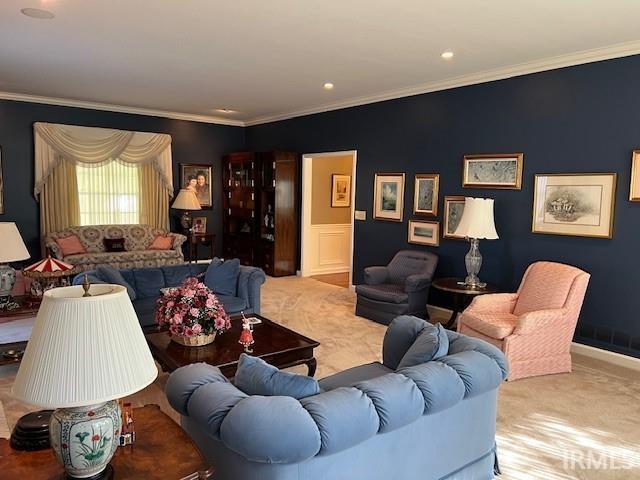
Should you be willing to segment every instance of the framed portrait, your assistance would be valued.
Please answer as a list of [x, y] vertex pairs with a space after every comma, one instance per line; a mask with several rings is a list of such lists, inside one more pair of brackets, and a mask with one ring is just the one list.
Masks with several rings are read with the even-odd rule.
[[212, 208], [212, 169], [211, 165], [203, 164], [180, 164], [180, 187], [194, 191], [202, 208]]
[[374, 219], [402, 222], [403, 217], [405, 173], [376, 173], [374, 185], [374, 202], [373, 215]]
[[532, 232], [536, 233], [603, 238], [612, 238], [615, 204], [615, 197], [617, 173], [596, 173], [594, 174], [539, 174], [535, 176], [535, 181]]
[[201, 216], [195, 216], [192, 220], [192, 225], [193, 233], [206, 233], [207, 217]]
[[629, 200], [635, 202], [640, 202], [640, 150], [634, 150], [632, 154], [632, 165], [631, 176], [630, 193]]
[[436, 216], [438, 211], [439, 174], [418, 174], [415, 176], [414, 197], [414, 214], [420, 214]]
[[514, 153], [512, 154], [494, 154], [472, 155], [465, 155], [463, 163], [463, 177], [462, 186], [465, 188], [477, 188], [510, 189], [521, 190], [524, 153]]
[[350, 207], [351, 203], [351, 175], [333, 174], [332, 176], [331, 199], [331, 207], [335, 208], [338, 207]]
[[0, 214], [4, 214], [4, 196], [3, 198], [4, 192], [4, 187], [2, 169], [2, 162], [1, 147], [0, 149]]
[[465, 236], [455, 235], [455, 233], [463, 214], [465, 206], [465, 196], [445, 196], [444, 203], [444, 215], [443, 238], [452, 239], [460, 239], [464, 240]]
[[435, 221], [421, 221], [409, 220], [408, 229], [408, 243], [432, 246], [439, 246], [440, 228], [439, 222]]

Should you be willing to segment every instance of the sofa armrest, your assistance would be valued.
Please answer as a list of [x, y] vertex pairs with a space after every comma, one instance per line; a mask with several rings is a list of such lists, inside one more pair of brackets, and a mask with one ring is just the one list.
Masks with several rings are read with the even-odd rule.
[[389, 278], [389, 274], [387, 266], [371, 266], [364, 269], [364, 282], [369, 285], [373, 285], [382, 284], [387, 282]]
[[260, 314], [260, 294], [261, 286], [266, 280], [266, 276], [263, 270], [257, 267], [241, 266], [238, 279], [237, 296], [246, 300], [249, 308], [253, 309], [253, 313]]
[[187, 240], [187, 236], [177, 233], [170, 233], [174, 236], [173, 249], [177, 251], [182, 252], [182, 247], [183, 243]]
[[529, 312], [522, 315], [518, 318], [518, 322], [513, 333], [516, 335], [521, 335], [535, 333], [554, 324], [562, 323], [568, 312], [567, 308], [560, 308], [556, 309], [548, 309]]
[[50, 237], [46, 237], [44, 243], [45, 247], [51, 256], [56, 259], [63, 260], [64, 256], [60, 247], [54, 239]]
[[469, 306], [465, 311], [467, 313], [512, 313], [518, 298], [518, 293], [499, 293], [495, 294], [478, 295], [474, 298]]
[[407, 277], [405, 281], [405, 285], [404, 292], [409, 293], [420, 291], [429, 288], [431, 284], [432, 280], [432, 274], [415, 274]]

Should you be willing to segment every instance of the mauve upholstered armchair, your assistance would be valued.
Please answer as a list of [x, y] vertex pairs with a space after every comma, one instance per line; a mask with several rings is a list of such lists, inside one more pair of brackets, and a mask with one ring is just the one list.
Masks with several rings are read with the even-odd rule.
[[406, 314], [417, 316], [421, 318], [428, 318], [427, 305], [429, 291], [438, 260], [438, 256], [429, 251], [403, 250], [398, 252], [387, 266], [375, 266], [364, 268], [364, 283], [356, 287], [357, 298], [356, 309], [356, 315], [387, 325], [397, 316]]
[[457, 332], [482, 339], [500, 348], [505, 354], [510, 364], [509, 380], [541, 375], [568, 372], [572, 369], [570, 347], [590, 277], [588, 273], [569, 265], [544, 261], [534, 263], [526, 270], [517, 293], [491, 294], [476, 297], [458, 319]]

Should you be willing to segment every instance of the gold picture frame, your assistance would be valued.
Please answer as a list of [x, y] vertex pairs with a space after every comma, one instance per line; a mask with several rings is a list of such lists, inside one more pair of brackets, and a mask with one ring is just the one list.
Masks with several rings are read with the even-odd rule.
[[331, 207], [334, 208], [351, 207], [351, 176], [343, 174], [332, 174], [331, 199]]
[[615, 211], [615, 200], [617, 181], [617, 173], [564, 173], [560, 174], [536, 174], [534, 184], [534, 197], [532, 217], [532, 233], [611, 239], [613, 234]]
[[509, 189], [520, 190], [522, 185], [523, 163], [524, 157], [524, 153], [508, 153], [506, 154], [487, 154], [465, 155], [463, 158], [463, 173], [462, 184], [463, 188]]
[[192, 229], [193, 233], [200, 234], [205, 234], [207, 231], [207, 217], [203, 216], [194, 216], [192, 219]]
[[631, 172], [630, 189], [629, 200], [633, 202], [640, 202], [640, 150], [634, 150], [632, 153], [632, 165]]
[[464, 210], [466, 196], [445, 196], [444, 201], [444, 205], [442, 238], [447, 239], [465, 240], [465, 236], [455, 235], [454, 233], [458, 226]]
[[408, 225], [408, 243], [430, 246], [439, 246], [440, 232], [440, 223], [436, 221], [409, 220]]
[[405, 178], [405, 173], [376, 173], [374, 181], [374, 195], [373, 218], [377, 220], [382, 220], [398, 222], [403, 222]]
[[414, 193], [413, 212], [417, 215], [426, 215], [437, 216], [439, 199], [439, 174], [416, 174], [414, 184]]

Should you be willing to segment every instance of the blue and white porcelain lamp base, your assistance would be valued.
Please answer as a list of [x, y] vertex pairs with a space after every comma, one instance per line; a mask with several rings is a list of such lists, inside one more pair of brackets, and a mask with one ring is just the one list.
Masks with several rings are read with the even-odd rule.
[[121, 429], [121, 412], [118, 402], [114, 400], [104, 403], [85, 407], [63, 408], [55, 410], [50, 421], [50, 438], [51, 446], [56, 456], [64, 467], [68, 479], [90, 479], [104, 478], [105, 471], [118, 446], [118, 440]]
[[13, 300], [10, 294], [15, 283], [16, 277], [15, 269], [7, 264], [0, 264], [0, 310], [10, 310], [19, 307]]

